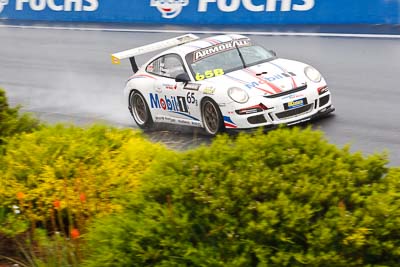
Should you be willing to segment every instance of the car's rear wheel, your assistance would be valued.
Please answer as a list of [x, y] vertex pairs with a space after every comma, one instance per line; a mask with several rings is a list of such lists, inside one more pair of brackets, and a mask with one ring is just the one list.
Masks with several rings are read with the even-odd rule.
[[218, 106], [212, 99], [208, 98], [206, 98], [202, 103], [201, 109], [202, 113], [202, 119], [204, 127], [204, 128], [207, 133], [208, 134], [213, 136], [220, 132], [224, 131], [224, 124], [222, 116]]
[[145, 99], [144, 98], [141, 93], [137, 91], [133, 91], [131, 94], [130, 99], [130, 110], [133, 117], [136, 123], [140, 128], [145, 129], [149, 128], [153, 126], [153, 122], [151, 114], [148, 106]]

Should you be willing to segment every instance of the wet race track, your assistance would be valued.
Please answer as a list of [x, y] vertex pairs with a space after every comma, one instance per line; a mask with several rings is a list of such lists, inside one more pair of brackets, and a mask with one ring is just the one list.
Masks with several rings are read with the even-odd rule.
[[[99, 121], [123, 127], [137, 128], [127, 109], [127, 102], [123, 97], [122, 91], [126, 80], [131, 74], [129, 61], [125, 61], [121, 66], [112, 65], [110, 58], [111, 53], [174, 37], [181, 33], [89, 31], [9, 28], [3, 26], [0, 30], [0, 86], [6, 90], [12, 105], [21, 104], [25, 111], [33, 112], [44, 121], [52, 122], [72, 122], [78, 124], [86, 124]], [[314, 127], [323, 130], [330, 141], [341, 146], [351, 143], [352, 151], [362, 151], [366, 154], [386, 150], [390, 150], [391, 165], [400, 166], [400, 120], [399, 116], [400, 90], [398, 83], [400, 72], [400, 39], [321, 37], [272, 36], [249, 36], [256, 42], [276, 51], [279, 57], [293, 59], [305, 62], [319, 69], [326, 79], [333, 95], [333, 103], [336, 108], [335, 115], [325, 119], [313, 122]], [[146, 133], [151, 139], [163, 142], [171, 147], [179, 149], [197, 146], [201, 143], [207, 143], [211, 140], [195, 129], [162, 125]], [[138, 57], [138, 64], [143, 63], [152, 54]], [[202, 38], [211, 34], [197, 34]]]

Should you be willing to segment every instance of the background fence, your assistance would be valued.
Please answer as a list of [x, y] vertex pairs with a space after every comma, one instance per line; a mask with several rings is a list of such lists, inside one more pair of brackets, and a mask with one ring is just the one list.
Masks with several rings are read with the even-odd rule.
[[27, 20], [58, 21], [98, 22], [173, 24], [303, 24], [400, 24], [400, 0], [0, 0], [0, 19]]

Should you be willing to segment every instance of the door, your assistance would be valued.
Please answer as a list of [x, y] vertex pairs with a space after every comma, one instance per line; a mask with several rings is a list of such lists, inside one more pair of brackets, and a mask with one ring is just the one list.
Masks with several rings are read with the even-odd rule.
[[150, 108], [157, 109], [155, 114], [159, 114], [156, 118], [156, 120], [165, 122], [190, 125], [197, 125], [191, 122], [198, 120], [190, 115], [190, 105], [195, 104], [195, 97], [193, 92], [188, 92], [185, 88], [185, 83], [175, 81], [176, 76], [186, 72], [181, 59], [179, 55], [175, 54], [168, 54], [157, 59], [150, 64], [147, 69], [151, 70], [151, 73], [159, 76], [154, 84], [154, 89], [155, 93], [150, 95]]

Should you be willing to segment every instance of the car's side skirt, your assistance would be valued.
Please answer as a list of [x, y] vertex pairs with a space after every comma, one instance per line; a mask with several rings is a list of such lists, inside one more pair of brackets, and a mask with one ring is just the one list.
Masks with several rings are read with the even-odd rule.
[[155, 121], [158, 122], [166, 123], [183, 125], [190, 126], [199, 127], [203, 127], [201, 121], [195, 120], [186, 119], [169, 116], [161, 115], [155, 115], [154, 118]]

